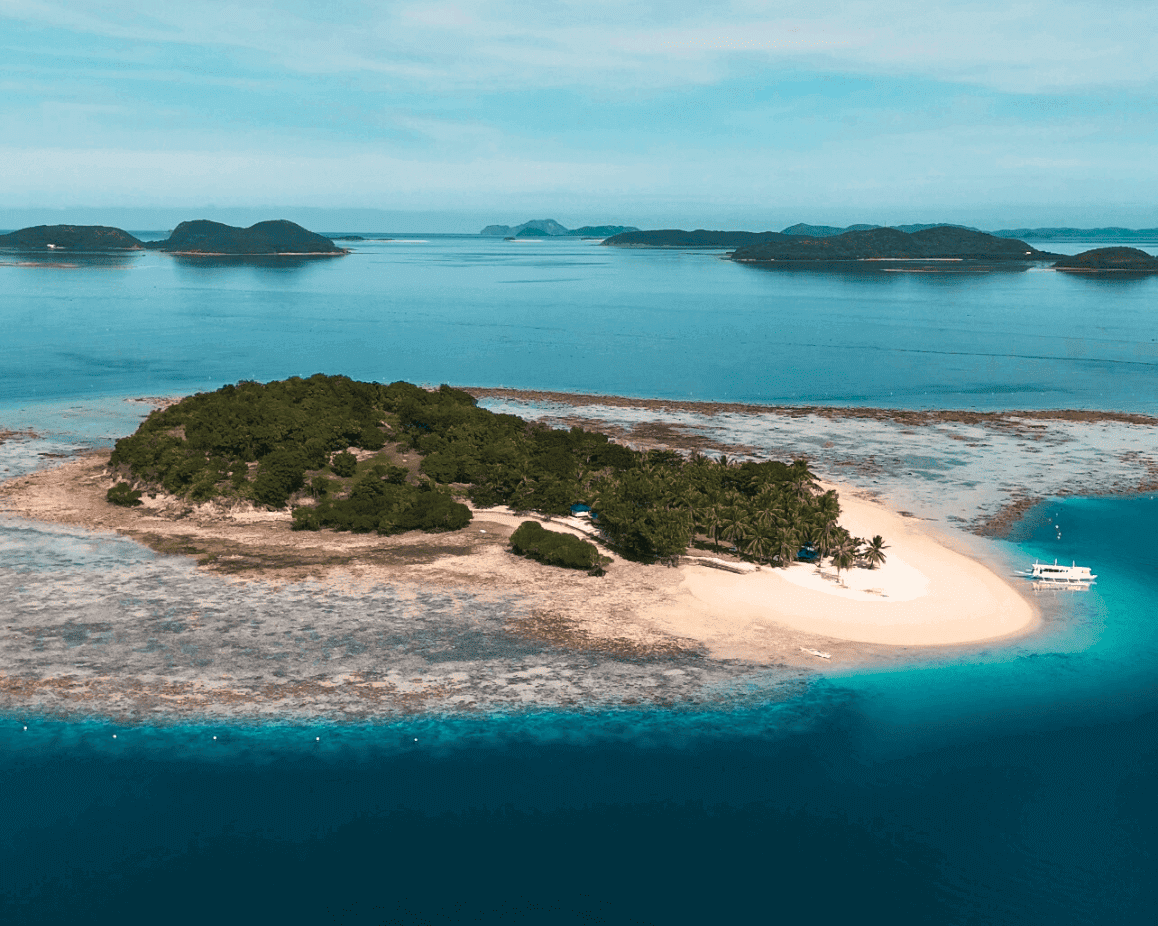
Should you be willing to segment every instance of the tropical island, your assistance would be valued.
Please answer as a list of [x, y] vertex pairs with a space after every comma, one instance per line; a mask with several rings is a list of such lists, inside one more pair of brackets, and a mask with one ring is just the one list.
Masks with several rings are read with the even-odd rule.
[[803, 261], [930, 260], [1008, 261], [1022, 263], [1046, 260], [1060, 256], [1038, 250], [1022, 241], [1003, 238], [955, 226], [938, 226], [909, 233], [891, 227], [847, 232], [835, 236], [787, 238], [738, 249], [729, 256], [735, 261], [749, 263], [763, 263], [777, 261]]
[[90, 253], [155, 250], [181, 255], [265, 257], [288, 256], [337, 256], [349, 253], [347, 249], [340, 248], [330, 239], [287, 220], [263, 221], [244, 229], [206, 220], [196, 220], [179, 223], [166, 240], [143, 242], [122, 229], [102, 226], [55, 225], [30, 227], [0, 236], [0, 249], [28, 252], [34, 251]]
[[[76, 651], [63, 643], [30, 653], [39, 611], [25, 613], [3, 641], [9, 674], [0, 677], [0, 702], [27, 712], [100, 712], [115, 716], [395, 716], [416, 710], [458, 710], [484, 704], [638, 703], [667, 698], [677, 689], [694, 698], [758, 669], [789, 680], [804, 669], [871, 664], [894, 665], [932, 653], [926, 648], [1020, 635], [1037, 625], [1038, 608], [999, 573], [910, 513], [889, 510], [860, 488], [816, 479], [807, 463], [779, 463], [758, 451], [704, 440], [682, 429], [682, 411], [596, 397], [598, 417], [578, 420], [579, 404], [478, 406], [486, 391], [376, 384], [320, 375], [265, 384], [244, 382], [180, 400], [152, 399], [155, 411], [113, 450], [93, 450], [0, 483], [0, 507], [7, 515], [123, 537], [186, 563], [149, 560], [148, 570], [174, 571], [194, 583], [191, 614], [179, 627], [182, 656], [156, 644], [157, 624], [129, 599], [68, 631], [108, 636], [89, 670], [76, 668]], [[556, 653], [596, 669], [531, 688], [525, 682], [539, 655], [492, 678], [492, 661], [475, 662], [478, 627], [486, 627], [487, 652]], [[625, 658], [650, 666], [647, 683], [625, 689], [615, 668]], [[238, 597], [256, 603], [241, 621], [232, 618]], [[625, 434], [607, 415], [619, 410], [635, 429]], [[326, 606], [303, 611], [292, 605], [304, 596]], [[435, 660], [415, 674], [414, 651]], [[330, 651], [373, 637], [372, 647]], [[0, 440], [34, 439], [13, 431]]]
[[143, 243], [145, 248], [183, 255], [260, 257], [290, 255], [301, 256], [337, 256], [347, 254], [347, 250], [339, 247], [330, 239], [305, 229], [301, 226], [286, 220], [262, 221], [246, 228], [239, 228], [207, 220], [181, 222], [171, 233], [168, 239]]
[[1158, 258], [1151, 255], [1137, 248], [1127, 247], [1106, 247], [1088, 250], [1059, 260], [1052, 265], [1055, 270], [1080, 273], [1113, 272], [1158, 273]]
[[470, 394], [447, 386], [431, 391], [401, 381], [387, 386], [319, 375], [263, 384], [246, 382], [187, 398], [149, 416], [133, 435], [118, 440], [107, 464], [120, 481], [108, 491], [109, 503], [135, 507], [146, 492], [194, 502], [248, 503], [274, 510], [291, 507], [294, 530], [330, 530], [391, 535], [414, 531], [439, 532], [463, 529], [476, 511], [500, 506], [550, 517], [571, 515], [574, 510], [595, 511], [593, 536], [615, 554], [639, 562], [673, 561], [693, 547], [727, 552], [744, 561], [788, 566], [802, 555], [831, 558], [839, 570], [863, 559], [873, 566], [883, 561], [884, 540], [862, 541], [837, 524], [840, 508], [836, 491], [821, 492], [805, 460], [738, 463], [669, 451], [635, 451], [596, 431], [555, 429], [480, 408]]
[[26, 228], [7, 234], [0, 235], [0, 249], [23, 251], [61, 251], [81, 253], [94, 253], [141, 250], [146, 247], [145, 243], [119, 228], [100, 226], [46, 225]]
[[602, 244], [613, 247], [734, 249], [729, 259], [749, 264], [798, 263], [817, 265], [821, 263], [881, 260], [946, 260], [1031, 263], [1061, 256], [1040, 251], [1022, 241], [1003, 238], [956, 225], [906, 226], [909, 230], [876, 226], [854, 226], [847, 230], [826, 226], [797, 225], [780, 232], [746, 232], [661, 230], [627, 233], [609, 237]]

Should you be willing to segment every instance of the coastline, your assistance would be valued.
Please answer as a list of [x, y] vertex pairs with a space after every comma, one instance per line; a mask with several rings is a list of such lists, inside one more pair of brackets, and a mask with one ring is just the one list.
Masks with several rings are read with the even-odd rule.
[[[227, 633], [194, 619], [180, 624], [181, 645], [198, 658], [149, 656], [158, 638], [120, 603], [125, 599], [112, 572], [105, 581], [111, 589], [96, 619], [68, 616], [47, 622], [34, 612], [7, 627], [1, 643], [0, 710], [69, 716], [79, 713], [139, 720], [188, 717], [374, 720], [418, 712], [693, 703], [752, 685], [766, 699], [819, 673], [911, 665], [1023, 638], [1041, 628], [1044, 615], [1027, 588], [1004, 576], [997, 549], [927, 506], [908, 511], [871, 479], [852, 479], [838, 467], [822, 466], [823, 482], [840, 493], [843, 523], [857, 536], [885, 535], [889, 560], [879, 570], [855, 569], [841, 577], [803, 563], [739, 575], [685, 559], [677, 569], [614, 560], [605, 579], [540, 565], [510, 554], [506, 539], [526, 516], [503, 509], [477, 511], [470, 527], [450, 534], [390, 537], [289, 531], [289, 513], [192, 505], [159, 496], [142, 509], [117, 508], [105, 503], [107, 451], [99, 449], [0, 483], [0, 512], [11, 525], [58, 532], [70, 543], [126, 545], [123, 537], [163, 555], [152, 566], [198, 587], [182, 594], [188, 612], [228, 611]], [[620, 400], [615, 407], [638, 415], [620, 429], [633, 445], [741, 450], [753, 424], [735, 413], [720, 414], [714, 431], [686, 415], [675, 420]], [[384, 650], [335, 656], [329, 643], [309, 657], [302, 633], [362, 641], [393, 608], [400, 616], [386, 619], [396, 642]], [[483, 652], [500, 640], [517, 654], [502, 662], [429, 656], [482, 627]], [[82, 662], [74, 646], [81, 625], [125, 645], [90, 649]], [[897, 424], [930, 446], [957, 446], [938, 421], [924, 428]], [[993, 428], [1043, 447], [1073, 448], [1001, 420]], [[561, 420], [583, 409], [538, 405], [541, 420]], [[255, 620], [241, 601], [269, 603], [270, 615]], [[785, 419], [816, 444], [807, 415]], [[299, 658], [268, 641], [280, 636], [296, 640]], [[601, 399], [586, 408], [605, 416], [612, 404]], [[560, 660], [585, 667], [560, 678]], [[1120, 421], [1117, 426], [1150, 433], [1150, 426]], [[541, 519], [553, 529], [568, 529], [565, 519]], [[8, 440], [33, 440], [30, 435], [8, 433]], [[423, 641], [411, 642], [419, 622]]]

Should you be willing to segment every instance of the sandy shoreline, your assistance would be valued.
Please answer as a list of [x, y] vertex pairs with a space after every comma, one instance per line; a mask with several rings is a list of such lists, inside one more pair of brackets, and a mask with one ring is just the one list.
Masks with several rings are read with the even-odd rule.
[[[139, 509], [117, 508], [103, 499], [112, 480], [104, 470], [107, 453], [98, 451], [61, 465], [0, 484], [0, 507], [26, 519], [119, 533], [162, 553], [192, 555], [205, 570], [252, 579], [285, 582], [352, 577], [361, 582], [414, 582], [545, 598], [597, 630], [596, 636], [638, 640], [640, 655], [655, 647], [698, 649], [714, 656], [764, 662], [772, 656], [765, 638], [767, 627], [826, 639], [903, 646], [953, 645], [1003, 637], [1034, 625], [1034, 608], [1012, 585], [967, 556], [947, 548], [923, 523], [856, 496], [850, 486], [840, 486], [842, 523], [856, 536], [884, 535], [889, 543], [888, 561], [878, 569], [853, 568], [838, 579], [832, 568], [797, 564], [786, 571], [765, 566], [743, 575], [695, 564], [695, 551], [676, 569], [636, 564], [615, 557], [604, 580], [544, 567], [510, 554], [505, 545], [516, 526], [530, 516], [503, 509], [479, 510], [468, 529], [441, 535], [414, 534], [391, 538], [331, 532], [292, 532], [288, 513], [187, 503], [161, 496]], [[535, 517], [555, 529], [584, 534], [580, 521]]]
[[[743, 575], [685, 561], [677, 569], [614, 560], [603, 579], [543, 566], [510, 554], [507, 540], [524, 516], [502, 509], [477, 511], [470, 527], [450, 534], [389, 536], [291, 531], [289, 513], [191, 505], [161, 496], [139, 510], [108, 505], [107, 451], [93, 451], [0, 484], [0, 514], [22, 523], [96, 532], [95, 539], [123, 537], [166, 555], [154, 566], [199, 589], [181, 593], [176, 623], [164, 598], [152, 606], [152, 623], [131, 607], [115, 570], [81, 579], [74, 609], [44, 602], [27, 608], [0, 630], [0, 709], [66, 714], [97, 713], [130, 718], [184, 716], [254, 717], [299, 715], [370, 719], [413, 712], [529, 706], [694, 702], [701, 697], [717, 698], [742, 678], [769, 698], [807, 673], [935, 659], [958, 648], [1021, 638], [1042, 623], [1029, 591], [985, 561], [984, 541], [878, 500], [862, 480], [825, 480], [841, 494], [841, 522], [856, 536], [884, 535], [889, 547], [885, 566], [836, 574], [801, 562], [786, 570], [763, 567]], [[632, 443], [682, 447], [695, 429], [662, 429]], [[497, 647], [522, 653], [511, 663], [470, 655]], [[466, 655], [449, 661], [437, 654], [449, 647]], [[325, 639], [346, 641], [343, 657]], [[554, 529], [584, 529], [555, 519]], [[923, 433], [938, 441], [942, 434], [931, 425]]]

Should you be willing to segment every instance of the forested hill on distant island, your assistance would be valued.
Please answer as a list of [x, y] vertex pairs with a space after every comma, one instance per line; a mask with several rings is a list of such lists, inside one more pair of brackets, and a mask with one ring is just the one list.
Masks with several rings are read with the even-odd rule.
[[309, 231], [292, 222], [281, 220], [261, 222], [247, 228], [239, 228], [206, 220], [196, 220], [180, 223], [167, 240], [144, 243], [146, 248], [180, 254], [194, 254], [208, 256], [268, 256], [313, 255], [338, 256], [349, 252], [336, 246], [331, 239]]
[[1053, 265], [1056, 270], [1075, 272], [1119, 272], [1158, 273], [1158, 258], [1136, 248], [1124, 247], [1109, 247], [1089, 250], [1060, 260]]
[[1060, 257], [1056, 254], [1040, 251], [1019, 240], [1003, 238], [955, 226], [937, 226], [909, 233], [892, 228], [879, 228], [861, 231], [852, 231], [829, 237], [783, 237], [753, 246], [740, 248], [730, 255], [733, 260], [750, 263], [807, 261], [902, 260], [966, 260], [1031, 262]]
[[552, 219], [532, 220], [515, 226], [501, 225], [490, 225], [481, 230], [480, 235], [502, 237], [595, 237], [604, 238], [621, 232], [638, 230], [631, 226], [611, 225], [585, 226], [575, 229], [568, 229]]
[[865, 231], [885, 227], [890, 227], [907, 233], [911, 233], [937, 227], [948, 227], [965, 228], [972, 231], [981, 231], [978, 229], [966, 226], [950, 225], [943, 223], [884, 226], [869, 224], [862, 224], [839, 227], [800, 223], [781, 230], [784, 235], [814, 237], [828, 237], [842, 234], [851, 231]]
[[144, 243], [121, 229], [102, 226], [46, 225], [26, 228], [0, 236], [0, 249], [31, 251], [104, 252], [144, 249]]
[[1119, 227], [1089, 228], [1055, 227], [1041, 227], [1035, 228], [1005, 229], [992, 232], [995, 236], [1015, 238], [1046, 240], [1123, 240], [1158, 239], [1158, 228], [1140, 229], [1131, 229]]

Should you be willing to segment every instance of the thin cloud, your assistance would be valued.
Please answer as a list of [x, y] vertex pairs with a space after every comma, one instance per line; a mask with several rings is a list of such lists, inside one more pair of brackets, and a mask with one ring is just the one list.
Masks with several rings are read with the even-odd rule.
[[1046, 92], [1077, 87], [1144, 86], [1158, 83], [1158, 4], [1120, 0], [1110, 8], [1087, 0], [966, 3], [934, 6], [912, 0], [881, 2], [736, 4], [626, 8], [620, 3], [549, 4], [544, 6], [491, 2], [344, 5], [191, 2], [164, 6], [132, 0], [86, 7], [40, 0], [0, 0], [0, 13], [12, 19], [75, 32], [138, 42], [248, 50], [299, 73], [330, 73], [431, 83], [431, 90], [468, 87], [507, 88], [530, 81], [553, 87], [609, 86], [670, 87], [711, 84], [753, 68], [817, 66], [834, 72], [912, 74], [1015, 92]]

